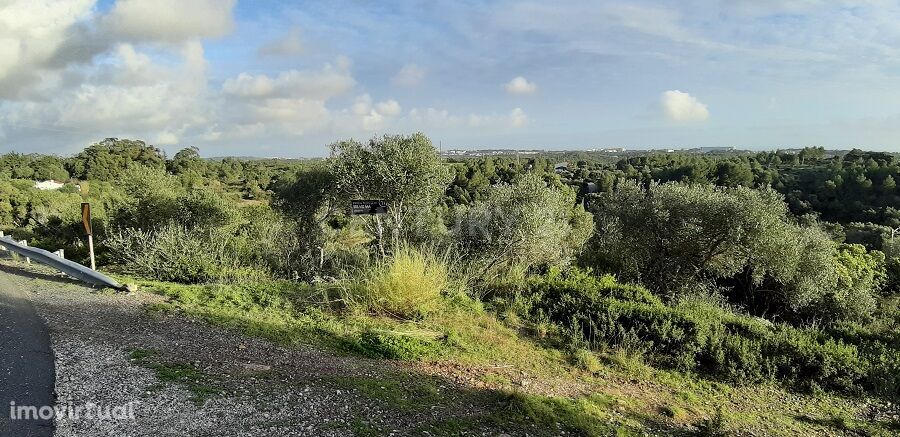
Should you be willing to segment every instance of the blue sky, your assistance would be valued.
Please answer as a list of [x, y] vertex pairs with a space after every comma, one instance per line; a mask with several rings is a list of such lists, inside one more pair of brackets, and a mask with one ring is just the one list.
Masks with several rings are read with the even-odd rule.
[[33, 1], [11, 0], [0, 5], [0, 151], [73, 153], [93, 141], [111, 136], [143, 139], [172, 153], [185, 146], [199, 146], [203, 155], [322, 156], [334, 140], [423, 131], [446, 148], [504, 147], [561, 149], [602, 147], [657, 148], [730, 145], [756, 149], [818, 145], [900, 151], [900, 6], [896, 1], [860, 0], [511, 1], [362, 1], [102, 0]]

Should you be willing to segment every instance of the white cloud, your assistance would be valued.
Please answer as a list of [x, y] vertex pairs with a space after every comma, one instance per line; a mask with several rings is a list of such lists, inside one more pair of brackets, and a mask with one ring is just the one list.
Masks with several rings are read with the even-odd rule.
[[254, 76], [247, 73], [241, 73], [236, 77], [225, 80], [223, 84], [223, 91], [228, 94], [243, 97], [265, 97], [273, 94], [275, 87], [273, 79], [265, 75]]
[[296, 124], [306, 128], [319, 126], [328, 120], [328, 116], [329, 112], [322, 101], [300, 98], [270, 98], [261, 103], [252, 103], [250, 106], [257, 117], [256, 121], [270, 121]]
[[210, 38], [223, 36], [231, 31], [234, 25], [232, 11], [236, 0], [119, 0], [115, 4], [109, 14], [103, 17], [102, 21], [106, 29], [114, 35], [127, 39], [174, 42], [184, 41], [195, 38]]
[[376, 110], [381, 114], [388, 116], [395, 116], [399, 114], [402, 110], [400, 104], [395, 100], [386, 100], [388, 101], [379, 102], [376, 106]]
[[[222, 91], [225, 100], [215, 128], [203, 134], [204, 138], [215, 138], [215, 141], [250, 138], [254, 136], [278, 136], [282, 138], [292, 138], [328, 128], [334, 120], [334, 112], [327, 107], [332, 99], [345, 94], [355, 87], [356, 82], [348, 70], [350, 60], [342, 57], [336, 61], [336, 66], [328, 64], [319, 69], [282, 71], [273, 77], [264, 74], [256, 75], [242, 73], [223, 82]], [[360, 118], [372, 111], [371, 98], [367, 95], [358, 97], [351, 111]]]
[[419, 85], [423, 82], [425, 75], [425, 69], [415, 64], [409, 63], [411, 64], [405, 64], [397, 73], [392, 80], [392, 81], [395, 86], [408, 87], [414, 87]]
[[416, 124], [435, 127], [446, 127], [458, 125], [462, 120], [460, 117], [451, 115], [449, 111], [445, 109], [438, 109], [430, 107], [429, 108], [422, 110], [415, 108], [409, 111], [408, 118]]
[[[192, 2], [119, 0], [106, 15], [97, 15], [93, 0], [5, 3], [0, 9], [0, 136], [37, 151], [52, 147], [58, 152], [76, 150], [89, 142], [108, 136], [142, 138], [159, 145], [196, 144], [259, 144], [267, 140], [280, 145], [314, 133], [321, 136], [335, 128], [348, 132], [334, 123], [339, 110], [329, 108], [334, 98], [345, 94], [358, 85], [350, 72], [351, 60], [343, 55], [318, 68], [296, 69], [266, 74], [244, 72], [225, 79], [220, 87], [210, 88], [202, 39], [226, 35], [233, 26], [232, 12], [234, 1], [197, 0]], [[399, 103], [391, 98], [374, 103], [369, 100], [366, 113], [354, 117], [349, 133], [380, 128], [402, 111]], [[299, 32], [294, 31], [264, 51], [268, 54], [298, 53]], [[83, 54], [71, 54], [87, 46]]]
[[376, 111], [371, 111], [370, 113], [362, 117], [362, 126], [364, 130], [369, 132], [374, 131], [379, 129], [383, 126], [384, 120], [384, 116], [380, 114]]
[[241, 73], [236, 77], [227, 79], [223, 84], [223, 89], [226, 93], [236, 96], [248, 98], [261, 98], [274, 96], [301, 97], [313, 98], [323, 100], [345, 93], [355, 86], [355, 81], [346, 68], [336, 67], [328, 64], [318, 70], [290, 70], [282, 72], [273, 78], [263, 74], [255, 76], [247, 73]]
[[383, 128], [394, 117], [400, 114], [401, 110], [400, 104], [395, 100], [391, 99], [373, 104], [370, 94], [364, 94], [355, 98], [354, 102], [350, 108], [351, 113], [357, 116], [363, 130], [369, 132]]
[[143, 138], [163, 144], [176, 144], [182, 134], [197, 126], [202, 126], [210, 120], [211, 108], [205, 99], [206, 85], [202, 47], [197, 44], [189, 43], [177, 49], [182, 61], [175, 65], [163, 66], [152, 63], [148, 55], [127, 44], [121, 44], [102, 70], [86, 77], [82, 82], [70, 87], [56, 87], [44, 100], [9, 103], [3, 106], [0, 118], [16, 140], [26, 136], [59, 136], [67, 142], [95, 140], [104, 136], [127, 136]]
[[0, 10], [0, 97], [14, 97], [22, 94], [26, 86], [44, 79], [48, 69], [52, 69], [57, 52], [69, 36], [67, 30], [90, 13], [95, 0], [84, 0], [37, 2], [30, 0], [4, 1]]
[[263, 45], [258, 51], [259, 55], [272, 56], [297, 56], [303, 54], [305, 49], [301, 36], [301, 30], [297, 27], [293, 27], [287, 34], [280, 38]]
[[370, 94], [364, 94], [356, 97], [352, 106], [351, 105], [351, 110], [354, 114], [359, 115], [364, 115], [369, 113], [372, 109], [372, 100]]
[[662, 93], [660, 101], [662, 109], [667, 117], [671, 120], [681, 122], [703, 121], [709, 119], [709, 112], [706, 104], [702, 103], [696, 98], [685, 92], [677, 90], [670, 90]]
[[164, 131], [157, 136], [153, 143], [159, 145], [171, 145], [178, 144], [179, 139], [177, 134], [169, 131]]
[[521, 76], [517, 76], [509, 81], [505, 86], [506, 91], [511, 94], [530, 94], [536, 91], [537, 87], [535, 83], [529, 81]]
[[528, 117], [522, 109], [517, 107], [512, 110], [509, 115], [509, 122], [511, 126], [517, 128], [524, 127], [528, 121]]
[[407, 118], [417, 128], [427, 127], [432, 129], [464, 127], [484, 129], [521, 128], [527, 124], [529, 118], [521, 108], [515, 108], [506, 115], [495, 114], [479, 114], [471, 113], [466, 116], [452, 114], [449, 110], [430, 107], [424, 110], [415, 108], [409, 111]]

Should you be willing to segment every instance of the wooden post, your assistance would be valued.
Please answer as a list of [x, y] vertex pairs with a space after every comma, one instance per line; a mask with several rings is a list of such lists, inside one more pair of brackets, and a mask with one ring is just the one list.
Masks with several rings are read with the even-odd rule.
[[86, 202], [81, 203], [82, 215], [82, 219], [84, 228], [88, 238], [89, 253], [90, 257], [91, 269], [96, 270], [94, 250], [93, 239], [92, 234], [91, 213], [90, 204]]
[[96, 270], [95, 259], [94, 250], [93, 239], [92, 235], [88, 234], [88, 240], [90, 259], [91, 268], [92, 270]]

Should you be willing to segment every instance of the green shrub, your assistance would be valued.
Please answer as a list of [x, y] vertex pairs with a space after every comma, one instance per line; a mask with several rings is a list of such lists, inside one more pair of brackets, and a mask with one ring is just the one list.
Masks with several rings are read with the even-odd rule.
[[106, 244], [126, 273], [142, 277], [175, 282], [192, 284], [216, 281], [231, 283], [254, 281], [266, 278], [270, 275], [262, 267], [244, 264], [235, 256], [234, 241], [230, 235], [209, 231], [205, 232], [188, 230], [178, 225], [167, 225], [157, 230], [148, 231], [132, 228], [111, 232], [107, 237]]
[[876, 322], [866, 325], [845, 322], [831, 327], [827, 331], [829, 335], [846, 343], [856, 346], [862, 356], [871, 368], [867, 377], [867, 385], [877, 388], [878, 393], [896, 396], [900, 395], [900, 333], [893, 324], [884, 322], [888, 316], [882, 313], [875, 318]]
[[729, 298], [753, 314], [773, 314], [797, 320], [857, 320], [869, 316], [874, 308], [874, 298], [885, 282], [884, 255], [877, 251], [868, 252], [862, 245], [837, 245], [816, 221], [801, 224], [790, 212], [783, 195], [770, 188], [753, 189], [745, 187], [726, 188], [709, 185], [674, 183], [644, 185], [631, 181], [620, 184], [611, 192], [589, 197], [589, 208], [594, 215], [597, 231], [581, 263], [640, 281], [656, 293], [672, 297], [710, 281], [723, 285]]
[[725, 418], [723, 406], [719, 406], [716, 411], [715, 415], [713, 417], [705, 419], [698, 424], [698, 435], [705, 437], [720, 437], [730, 435], [727, 422]]
[[504, 420], [528, 425], [549, 433], [563, 434], [570, 433], [575, 435], [592, 436], [625, 435], [632, 435], [634, 432], [626, 427], [617, 427], [612, 421], [607, 412], [611, 407], [611, 400], [608, 396], [597, 394], [573, 400], [559, 397], [549, 397], [527, 394], [520, 392], [511, 392], [507, 394], [507, 406], [502, 417]]
[[373, 358], [383, 358], [403, 360], [416, 360], [434, 356], [440, 351], [440, 346], [436, 340], [424, 338], [408, 334], [388, 331], [368, 329], [362, 333], [358, 344], [360, 353]]
[[[556, 272], [527, 280], [514, 305], [523, 317], [535, 323], [550, 323], [575, 347], [589, 347], [594, 349], [617, 348], [648, 351], [652, 363], [685, 371], [698, 372], [735, 382], [757, 382], [774, 378], [802, 389], [826, 388], [846, 392], [871, 391], [884, 392], [885, 377], [879, 373], [896, 369], [899, 360], [890, 358], [896, 349], [875, 350], [870, 343], [863, 347], [814, 328], [801, 329], [740, 315], [700, 300], [665, 305], [635, 287], [614, 283], [612, 278], [591, 279], [580, 271]], [[878, 357], [883, 357], [884, 365], [870, 364]], [[897, 396], [896, 389], [888, 388], [887, 395]], [[623, 295], [630, 295], [635, 301], [618, 298]]]
[[403, 318], [415, 318], [435, 310], [440, 304], [444, 292], [451, 283], [445, 264], [432, 253], [426, 253], [410, 248], [401, 248], [390, 257], [376, 265], [360, 279], [353, 282], [348, 288], [347, 298], [354, 304], [361, 305], [364, 309], [380, 314]]
[[576, 349], [572, 355], [572, 359], [576, 367], [593, 374], [598, 372], [601, 370], [601, 366], [600, 362], [594, 354], [594, 353], [586, 349]]
[[548, 185], [539, 175], [530, 173], [524, 175], [512, 184], [501, 183], [490, 187], [484, 200], [455, 210], [453, 237], [462, 253], [479, 265], [477, 276], [486, 278], [498, 276], [512, 268], [529, 268], [567, 264], [581, 249], [593, 231], [591, 217], [575, 199], [575, 191], [559, 182]]

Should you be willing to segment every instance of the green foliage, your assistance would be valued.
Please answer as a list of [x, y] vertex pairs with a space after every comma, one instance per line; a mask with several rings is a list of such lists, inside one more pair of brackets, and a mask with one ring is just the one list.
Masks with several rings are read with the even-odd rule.
[[326, 213], [325, 209], [336, 208], [335, 191], [336, 178], [332, 171], [326, 166], [310, 166], [299, 170], [288, 178], [280, 180], [276, 185], [276, 191], [277, 197], [274, 203], [280, 209], [302, 220], [309, 221], [317, 220], [319, 215]]
[[179, 219], [179, 209], [178, 198], [184, 195], [184, 189], [175, 178], [166, 174], [163, 170], [144, 167], [136, 167], [122, 171], [117, 181], [118, 186], [127, 194], [123, 201], [115, 205], [112, 215], [112, 226], [119, 228], [132, 228], [152, 230], [166, 225]]
[[176, 224], [169, 224], [154, 230], [146, 230], [127, 228], [112, 231], [107, 235], [106, 244], [126, 273], [138, 276], [183, 283], [231, 282], [257, 281], [269, 277], [269, 273], [261, 266], [249, 264], [235, 255], [239, 252], [234, 245], [235, 241], [230, 235], [213, 230], [188, 229]]
[[34, 173], [34, 169], [29, 166], [31, 159], [28, 155], [22, 155], [15, 153], [10, 153], [0, 157], [0, 176], [5, 178], [22, 179], [30, 179]]
[[49, 180], [64, 181], [69, 180], [69, 175], [64, 167], [62, 159], [56, 156], [48, 155], [21, 155], [14, 152], [4, 155], [0, 155], [0, 178], [25, 179], [31, 179], [39, 181]]
[[438, 203], [451, 178], [447, 168], [429, 139], [420, 133], [408, 136], [398, 135], [375, 138], [364, 144], [353, 140], [336, 143], [331, 146], [332, 152], [329, 164], [338, 198], [348, 203], [352, 199], [383, 199], [390, 203], [390, 223], [396, 243], [415, 223], [409, 223], [409, 216], [414, 209], [432, 207]]
[[423, 338], [405, 333], [380, 330], [367, 330], [362, 333], [358, 343], [359, 352], [366, 356], [377, 358], [382, 358], [412, 361], [436, 356], [441, 347], [434, 339]]
[[532, 424], [542, 430], [546, 430], [547, 434], [561, 434], [569, 432], [587, 436], [628, 435], [631, 433], [627, 425], [619, 428], [607, 411], [611, 406], [608, 398], [602, 395], [594, 395], [575, 400], [560, 398], [531, 395], [515, 392], [509, 394], [507, 399], [508, 409], [502, 418], [509, 421]]
[[[138, 141], [108, 139], [71, 158], [12, 154], [0, 156], [0, 227], [37, 245], [79, 257], [84, 253], [78, 203], [92, 202], [101, 263], [134, 275], [203, 286], [159, 285], [170, 300], [161, 305], [284, 343], [321, 342], [341, 351], [397, 359], [449, 358], [480, 364], [512, 363], [540, 374], [555, 366], [615, 372], [636, 380], [654, 375], [650, 364], [741, 383], [775, 380], [815, 393], [824, 389], [895, 396], [900, 392], [900, 314], [895, 293], [900, 283], [900, 254], [891, 236], [900, 222], [900, 198], [896, 188], [900, 165], [892, 155], [854, 151], [838, 157], [821, 149], [716, 155], [627, 153], [613, 158], [592, 153], [495, 156], [445, 163], [427, 138], [420, 134], [337, 143], [329, 160], [310, 164], [287, 160], [203, 159], [196, 148], [183, 149], [167, 162], [158, 149]], [[577, 423], [570, 431], [590, 432], [602, 403], [541, 399], [511, 408], [526, 421]], [[347, 216], [348, 199], [383, 198], [391, 202], [392, 214], [381, 218], [393, 238], [384, 258], [371, 242], [385, 241], [372, 217]], [[483, 292], [502, 316], [502, 323], [459, 290]], [[59, 191], [36, 191], [31, 178], [72, 181]], [[560, 268], [574, 258], [599, 272], [613, 272], [634, 286], [585, 270]], [[323, 280], [321, 287], [277, 280], [273, 278]], [[586, 255], [576, 258], [596, 226], [599, 233], [588, 242]], [[363, 311], [339, 311], [339, 302]], [[535, 331], [539, 340], [520, 336]], [[556, 162], [571, 162], [557, 172]]]
[[160, 150], [139, 140], [108, 138], [98, 143], [93, 144], [77, 155], [68, 164], [68, 170], [75, 178], [86, 180], [112, 181], [118, 179], [125, 170], [140, 166], [161, 170], [165, 169], [165, 158]]
[[573, 352], [572, 357], [575, 366], [589, 373], [593, 374], [599, 372], [601, 368], [601, 364], [595, 354], [589, 350], [580, 347]]
[[192, 174], [197, 176], [204, 175], [208, 169], [206, 162], [202, 160], [199, 153], [199, 149], [195, 147], [190, 147], [181, 150], [175, 154], [172, 160], [167, 163], [167, 170], [171, 173], [177, 175], [190, 175]]
[[164, 382], [181, 384], [192, 393], [192, 400], [201, 406], [207, 400], [221, 394], [223, 390], [218, 387], [219, 381], [203, 372], [190, 363], [169, 362], [160, 359], [158, 351], [150, 349], [132, 349], [129, 355], [130, 359], [136, 364], [154, 371], [158, 379]]
[[226, 198], [220, 194], [205, 188], [194, 188], [175, 199], [178, 222], [182, 225], [190, 229], [226, 229], [241, 222], [242, 217], [234, 201]]
[[739, 163], [734, 161], [721, 161], [717, 163], [715, 170], [715, 184], [719, 186], [730, 187], [742, 186], [751, 187], [754, 179], [750, 166], [743, 163]]
[[[617, 271], [631, 279], [640, 279], [659, 292], [689, 284], [706, 276], [729, 277], [748, 267], [756, 271], [753, 276], [757, 282], [768, 272], [787, 277], [797, 270], [796, 263], [800, 248], [788, 238], [796, 229], [790, 226], [786, 207], [778, 194], [772, 191], [756, 191], [744, 188], [722, 189], [708, 185], [652, 184], [645, 189], [635, 184], [623, 184], [611, 193], [592, 200], [591, 209], [595, 216], [598, 231], [597, 238], [593, 243], [593, 262], [599, 266]], [[769, 265], [785, 259], [795, 265]]]
[[874, 291], [882, 289], [887, 277], [884, 264], [884, 255], [879, 251], [867, 252], [863, 246], [853, 244], [849, 245], [845, 244], [840, 247], [835, 255], [835, 260], [837, 279], [835, 285], [824, 293], [814, 305], [820, 313], [827, 314], [839, 320], [866, 320], [876, 308], [876, 296]]
[[706, 437], [723, 437], [729, 435], [723, 407], [719, 406], [716, 410], [716, 412], [713, 417], [706, 419], [700, 423], [698, 427], [699, 435]]
[[632, 287], [614, 284], [610, 279], [591, 281], [576, 271], [571, 273], [552, 273], [545, 277], [531, 277], [517, 296], [509, 296], [509, 292], [502, 292], [494, 297], [506, 297], [522, 316], [536, 323], [546, 321], [554, 324], [567, 341], [578, 347], [587, 346], [596, 349], [623, 347], [647, 352], [656, 364], [687, 371], [694, 371], [741, 383], [764, 381], [773, 378], [804, 389], [819, 387], [848, 392], [864, 389], [896, 397], [897, 374], [882, 373], [889, 367], [874, 365], [878, 359], [886, 359], [896, 365], [898, 358], [876, 358], [890, 353], [885, 351], [871, 351], [813, 328], [800, 329], [735, 314], [708, 303], [686, 300], [674, 305], [666, 305], [651, 297], [642, 300], [625, 297], [641, 294], [631, 292], [623, 294], [619, 290]]
[[882, 285], [884, 275], [878, 255], [867, 255], [862, 247], [838, 248], [820, 228], [798, 224], [790, 217], [782, 196], [770, 189], [722, 188], [706, 185], [669, 184], [651, 184], [646, 189], [633, 184], [623, 184], [611, 193], [602, 195], [591, 201], [591, 210], [595, 216], [598, 232], [586, 262], [602, 270], [613, 271], [628, 279], [645, 283], [658, 293], [672, 295], [711, 280], [728, 286], [732, 299], [754, 313], [798, 314], [835, 319], [862, 317], [872, 308], [872, 296]]
[[575, 193], [567, 187], [557, 185], [549, 187], [539, 176], [527, 174], [513, 184], [502, 184], [492, 187], [487, 193], [485, 200], [459, 209], [453, 228], [453, 236], [463, 253], [469, 257], [480, 261], [483, 275], [516, 268], [526, 268], [564, 264], [577, 254], [594, 229], [589, 216], [580, 205], [575, 205]]
[[[353, 251], [355, 244], [343, 245], [337, 236], [351, 234], [356, 229], [334, 229], [326, 222], [333, 216], [339, 204], [335, 198], [335, 178], [326, 166], [317, 165], [299, 169], [296, 173], [277, 182], [275, 186], [276, 195], [272, 206], [293, 224], [296, 257], [299, 261], [296, 270], [304, 279], [323, 274], [319, 262], [324, 262], [327, 247], [328, 262], [338, 260], [332, 264], [342, 265], [342, 255]], [[340, 270], [332, 265], [329, 271]], [[363, 236], [362, 240], [368, 243], [370, 239]]]
[[344, 299], [368, 311], [403, 318], [415, 318], [437, 309], [441, 303], [443, 294], [448, 288], [451, 282], [445, 263], [431, 252], [424, 252], [410, 248], [399, 248], [391, 257], [378, 261], [368, 272], [361, 272], [346, 288]]

